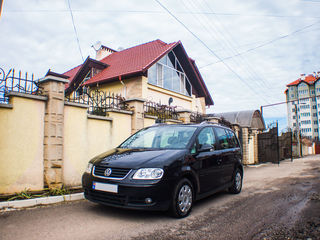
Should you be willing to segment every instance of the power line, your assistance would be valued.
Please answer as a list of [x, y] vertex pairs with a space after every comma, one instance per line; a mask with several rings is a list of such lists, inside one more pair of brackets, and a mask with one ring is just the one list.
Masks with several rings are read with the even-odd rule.
[[[233, 41], [232, 42], [233, 37], [226, 27], [225, 29], [223, 24], [220, 20], [218, 16], [215, 16], [216, 20], [218, 21], [218, 25], [216, 26], [215, 22], [205, 16], [207, 19], [206, 23], [207, 23], [211, 24], [213, 28], [209, 28], [212, 29], [217, 29], [217, 33], [221, 35], [224, 40], [223, 43], [226, 47], [226, 50], [230, 50], [232, 54], [238, 54], [239, 52], [235, 49], [235, 45]], [[262, 78], [260, 74], [257, 74], [253, 68], [245, 58], [241, 56], [241, 57], [238, 62], [238, 59], [233, 59], [239, 67], [242, 66], [246, 66], [246, 68], [242, 68], [248, 73], [248, 77], [252, 80], [251, 82], [256, 83], [260, 83], [259, 81], [255, 81], [261, 79], [261, 83], [265, 84], [264, 85], [264, 86], [260, 85], [260, 87], [265, 88], [270, 88], [266, 83], [266, 81]], [[212, 11], [211, 7], [208, 4], [205, 0], [197, 2], [200, 4], [194, 4], [194, 8], [195, 8], [202, 5], [202, 2], [206, 3], [205, 4], [204, 8], [209, 10]], [[229, 37], [228, 37], [224, 35], [229, 35]], [[241, 62], [239, 61], [242, 60]]]
[[[179, 14], [198, 15], [212, 15], [231, 16], [256, 17], [277, 18], [297, 18], [301, 19], [302, 18], [319, 19], [320, 17], [316, 16], [290, 15], [275, 15], [269, 14], [265, 15], [253, 14], [231, 13], [215, 12], [194, 12], [196, 11], [190, 12], [178, 11], [175, 13]], [[95, 9], [90, 10], [86, 9], [87, 10], [75, 9], [74, 8], [73, 12], [80, 12], [84, 14], [97, 13], [134, 13], [132, 14], [139, 13], [153, 14], [156, 13], [163, 14], [163, 11], [143, 10], [93, 10]], [[6, 10], [6, 13], [62, 13], [69, 12], [69, 10], [57, 9], [59, 10], [45, 9], [33, 10], [35, 9], [31, 10]]]
[[74, 21], [74, 19], [71, 7], [70, 2], [71, 1], [67, 0], [68, 5], [71, 17], [74, 30], [76, 39], [78, 45], [79, 51], [83, 62], [84, 60], [84, 59], [81, 49], [80, 42], [78, 36], [78, 35]]
[[[195, 34], [181, 21], [173, 14], [171, 13], [169, 9], [168, 9], [162, 4], [161, 4], [159, 0], [154, 0], [165, 10], [178, 22], [192, 35], [204, 46], [216, 57], [235, 75], [254, 93], [258, 96], [261, 97], [245, 80], [237, 73], [226, 63], [225, 63], [223, 59], [219, 56], [203, 41]], [[269, 103], [265, 98], [264, 100]]]
[[[302, 31], [315, 25], [319, 23], [320, 23], [320, 21], [317, 21], [312, 24], [305, 26], [294, 31], [288, 34], [280, 36], [264, 43], [252, 48], [246, 50], [235, 55], [224, 58], [223, 60], [225, 60], [239, 56], [247, 53], [252, 51], [270, 44], [282, 39], [286, 38], [297, 33]], [[199, 69], [200, 69], [211, 65], [222, 62], [221, 60], [215, 62], [199, 67]]]

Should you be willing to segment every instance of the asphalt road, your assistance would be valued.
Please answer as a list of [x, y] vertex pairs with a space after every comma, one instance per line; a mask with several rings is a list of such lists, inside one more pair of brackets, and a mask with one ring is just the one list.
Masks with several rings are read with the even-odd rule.
[[60, 204], [17, 211], [0, 212], [0, 240], [13, 239], [79, 239], [140, 239], [230, 239], [320, 239], [320, 155], [293, 160], [295, 162], [283, 161], [280, 165], [272, 164], [261, 165], [257, 167], [245, 167], [243, 191], [238, 195], [232, 195], [225, 192], [220, 193], [196, 203], [190, 216], [184, 219], [174, 219], [164, 213], [152, 212], [131, 211], [101, 206], [84, 200], [76, 202]]

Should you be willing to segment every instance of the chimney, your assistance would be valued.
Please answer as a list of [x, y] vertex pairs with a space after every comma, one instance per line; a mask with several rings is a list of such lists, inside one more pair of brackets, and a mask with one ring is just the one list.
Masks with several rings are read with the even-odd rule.
[[305, 74], [300, 74], [300, 78], [301, 80], [305, 80]]
[[117, 51], [107, 47], [103, 45], [101, 45], [101, 47], [97, 50], [96, 51], [96, 60], [100, 61], [102, 59]]

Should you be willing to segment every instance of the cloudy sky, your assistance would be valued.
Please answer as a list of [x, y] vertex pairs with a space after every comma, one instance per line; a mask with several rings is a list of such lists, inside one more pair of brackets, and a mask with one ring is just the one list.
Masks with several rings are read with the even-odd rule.
[[[119, 1], [109, 0], [69, 0], [83, 58], [89, 55], [94, 58], [95, 52], [90, 46], [98, 41], [112, 49], [126, 48], [160, 38], [167, 43], [181, 40], [189, 56], [195, 59], [216, 105], [207, 112], [221, 112], [252, 109], [257, 109], [262, 105], [284, 101], [284, 92], [286, 84], [299, 78], [301, 73], [312, 73], [320, 70], [320, 51], [319, 47], [320, 31], [320, 0], [223, 0], [123, 0]], [[6, 70], [13, 68], [35, 74], [39, 78], [43, 76], [49, 68], [53, 71], [62, 73], [73, 67], [82, 63], [82, 58], [77, 41], [67, 0], [4, 0], [2, 15], [0, 19], [0, 67]], [[283, 119], [286, 115], [286, 107], [282, 106], [266, 108], [263, 115], [267, 118]]]

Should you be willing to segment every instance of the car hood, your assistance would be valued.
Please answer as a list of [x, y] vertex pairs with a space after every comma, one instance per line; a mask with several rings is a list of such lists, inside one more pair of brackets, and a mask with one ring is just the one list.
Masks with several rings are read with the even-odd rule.
[[126, 168], [137, 169], [143, 167], [163, 167], [169, 164], [173, 161], [180, 158], [185, 155], [186, 149], [169, 149], [171, 150], [165, 149], [158, 150], [140, 149], [126, 149], [116, 148], [109, 151], [99, 155], [90, 161], [95, 165], [102, 165], [110, 167]]

